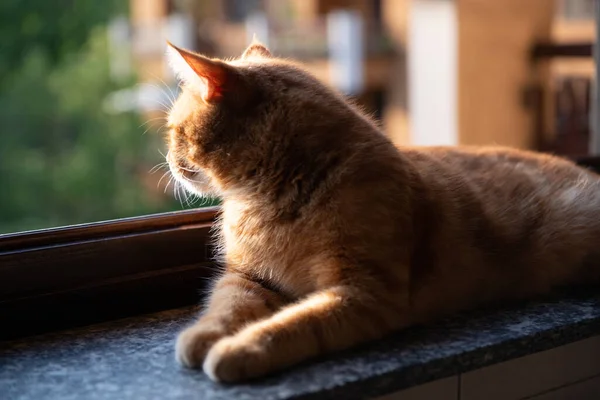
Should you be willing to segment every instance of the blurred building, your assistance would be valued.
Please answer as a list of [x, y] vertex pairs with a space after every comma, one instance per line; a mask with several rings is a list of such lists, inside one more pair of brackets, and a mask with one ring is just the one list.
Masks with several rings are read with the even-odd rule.
[[569, 155], [585, 155], [596, 152], [590, 146], [592, 142], [591, 134], [592, 130], [592, 92], [594, 76], [594, 62], [592, 56], [592, 45], [595, 41], [596, 29], [594, 14], [595, 0], [562, 0], [558, 2], [552, 31], [552, 43], [556, 56], [545, 60], [549, 70], [549, 76], [543, 88], [545, 101], [540, 108], [544, 123], [540, 128], [541, 143], [540, 147], [546, 150]]
[[[277, 56], [298, 58], [320, 79], [356, 98], [381, 121], [387, 134], [399, 144], [459, 144], [476, 145], [495, 144], [576, 154], [587, 152], [589, 139], [589, 89], [594, 66], [589, 56], [569, 57], [536, 57], [536, 49], [575, 43], [583, 46], [594, 38], [593, 0], [311, 0], [130, 0], [131, 36], [135, 67], [142, 81], [176, 87], [164, 59], [166, 37], [178, 45], [215, 57], [233, 57], [239, 55], [255, 33]], [[157, 103], [164, 103], [167, 98], [158, 98]], [[152, 96], [165, 96], [155, 92]]]
[[[404, 74], [398, 74], [402, 79], [394, 79], [394, 65], [403, 52], [385, 32], [382, 14], [385, 1], [357, 0], [217, 0], [211, 1], [131, 0], [130, 7], [132, 34], [132, 46], [137, 72], [142, 81], [161, 85], [161, 80], [173, 86], [173, 78], [168, 69], [164, 57], [166, 38], [181, 46], [215, 57], [232, 57], [239, 56], [254, 34], [278, 56], [299, 59], [320, 79], [356, 98], [367, 110], [383, 121], [386, 117], [386, 104], [399, 97], [392, 88], [405, 91]], [[166, 99], [156, 90], [156, 104], [164, 103]]]

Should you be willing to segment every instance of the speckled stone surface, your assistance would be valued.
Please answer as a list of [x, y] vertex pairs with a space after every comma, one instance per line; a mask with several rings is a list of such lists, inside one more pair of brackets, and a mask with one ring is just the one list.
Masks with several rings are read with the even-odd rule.
[[383, 394], [579, 340], [600, 334], [600, 294], [581, 293], [576, 296], [572, 295], [460, 316], [426, 327], [413, 328], [381, 341], [298, 367], [291, 371], [250, 384], [227, 386], [212, 383], [200, 372], [183, 369], [176, 364], [173, 354], [173, 344], [176, 333], [194, 318], [195, 311], [191, 308], [180, 309], [16, 341], [0, 343], [0, 399], [188, 399], [345, 399], [366, 398]]

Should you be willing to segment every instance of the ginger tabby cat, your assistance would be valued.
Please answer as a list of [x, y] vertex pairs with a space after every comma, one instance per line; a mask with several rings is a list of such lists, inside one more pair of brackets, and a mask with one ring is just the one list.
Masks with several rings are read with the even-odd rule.
[[178, 337], [176, 356], [187, 367], [200, 368], [214, 381], [235, 382], [265, 375], [308, 359], [382, 337], [402, 328], [494, 301], [529, 297], [545, 293], [557, 286], [598, 280], [600, 269], [595, 260], [600, 260], [600, 183], [598, 176], [558, 157], [502, 148], [396, 148], [369, 117], [294, 63], [274, 57], [263, 45], [254, 41], [239, 59], [227, 61], [211, 59], [169, 45], [169, 58], [182, 83], [182, 92], [170, 112], [167, 161], [174, 177], [192, 193], [219, 195], [223, 200], [218, 236], [225, 270], [215, 282], [201, 318]]

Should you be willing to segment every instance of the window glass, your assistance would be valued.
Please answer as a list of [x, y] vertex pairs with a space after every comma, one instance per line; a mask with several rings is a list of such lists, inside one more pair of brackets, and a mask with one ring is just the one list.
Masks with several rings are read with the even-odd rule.
[[0, 233], [5, 233], [126, 217], [212, 204], [208, 201], [193, 202], [176, 198], [164, 162], [165, 145], [160, 133], [166, 111], [175, 93], [176, 83], [167, 81], [161, 62], [165, 44], [151, 33], [168, 21], [166, 2], [107, 0], [50, 1], [46, 0], [3, 0], [0, 4], [0, 208]]
[[[560, 57], [565, 48], [585, 50], [596, 39], [592, 23], [594, 0], [510, 0], [482, 2], [432, 1], [316, 0], [0, 0], [0, 234], [213, 205], [216, 200], [188, 198], [175, 189], [165, 163], [164, 122], [179, 88], [165, 59], [166, 41], [209, 56], [229, 59], [240, 55], [255, 35], [277, 56], [299, 60], [314, 76], [350, 97], [375, 119], [392, 141], [400, 145], [497, 145], [575, 156], [590, 154], [590, 111], [597, 108], [592, 101], [594, 65], [591, 57]], [[537, 44], [551, 49], [546, 56], [531, 60]]]

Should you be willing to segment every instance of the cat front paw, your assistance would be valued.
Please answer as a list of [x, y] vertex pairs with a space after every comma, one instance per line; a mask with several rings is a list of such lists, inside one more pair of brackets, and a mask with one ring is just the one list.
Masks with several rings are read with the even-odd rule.
[[200, 325], [196, 325], [186, 329], [179, 335], [176, 344], [176, 358], [179, 363], [189, 368], [197, 368], [201, 367], [204, 360], [211, 347], [219, 340], [225, 336], [224, 332], [217, 329]]
[[268, 353], [264, 347], [256, 343], [249, 343], [234, 336], [224, 338], [217, 342], [209, 351], [205, 359], [203, 366], [204, 372], [215, 382], [233, 383], [243, 381], [265, 375], [269, 372], [269, 357]]

